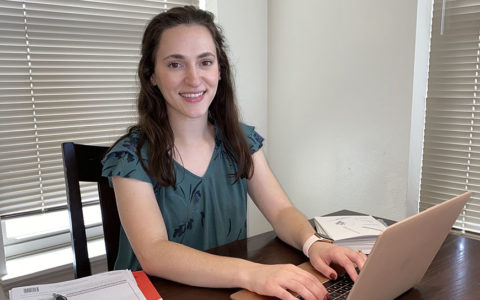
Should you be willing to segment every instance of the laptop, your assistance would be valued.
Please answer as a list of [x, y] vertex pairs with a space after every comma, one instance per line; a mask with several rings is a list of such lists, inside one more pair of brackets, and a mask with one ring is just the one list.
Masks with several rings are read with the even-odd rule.
[[[348, 292], [342, 283], [342, 289], [337, 292], [331, 292], [331, 300], [336, 298], [349, 300], [380, 299], [394, 299], [411, 288], [421, 280], [447, 236], [452, 226], [471, 195], [471, 192], [466, 192], [458, 196], [429, 208], [415, 215], [409, 217], [386, 228], [377, 239], [358, 278]], [[243, 290], [231, 295], [231, 299], [260, 299]], [[327, 289], [341, 279], [324, 283]]]

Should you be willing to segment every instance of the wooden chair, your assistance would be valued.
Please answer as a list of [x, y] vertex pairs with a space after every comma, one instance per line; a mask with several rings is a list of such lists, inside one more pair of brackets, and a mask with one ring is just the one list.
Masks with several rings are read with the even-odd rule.
[[105, 147], [77, 144], [70, 142], [62, 143], [62, 148], [67, 197], [67, 202], [70, 219], [70, 230], [72, 242], [72, 248], [74, 256], [73, 262], [74, 274], [75, 278], [79, 278], [91, 275], [91, 268], [88, 254], [86, 232], [83, 215], [79, 182], [97, 182], [102, 218], [108, 270], [113, 270], [114, 265], [118, 251], [118, 246], [120, 227], [120, 222], [113, 189], [109, 186], [107, 178], [101, 176], [102, 164], [100, 163], [109, 147]]

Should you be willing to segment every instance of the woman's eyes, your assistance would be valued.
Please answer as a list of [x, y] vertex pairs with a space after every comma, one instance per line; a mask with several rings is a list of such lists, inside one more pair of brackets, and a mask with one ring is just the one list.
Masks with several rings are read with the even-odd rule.
[[[178, 69], [183, 67], [183, 64], [178, 62], [172, 62], [168, 63], [168, 68], [174, 69]], [[203, 67], [208, 67], [213, 65], [214, 63], [214, 61], [212, 60], [204, 60], [200, 62], [200, 66]]]

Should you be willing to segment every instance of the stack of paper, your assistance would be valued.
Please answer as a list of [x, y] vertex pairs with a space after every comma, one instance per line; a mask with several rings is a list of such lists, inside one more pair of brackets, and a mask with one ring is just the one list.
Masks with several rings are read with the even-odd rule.
[[[9, 291], [10, 300], [25, 299], [33, 300], [50, 299], [54, 299], [52, 294], [57, 294], [65, 296], [68, 300], [116, 299], [122, 299], [129, 300], [134, 299], [143, 300], [147, 299], [142, 293], [131, 271], [127, 270], [117, 270], [98, 274], [69, 281], [51, 284], [46, 284], [13, 288]], [[157, 299], [161, 299], [159, 295]]]
[[386, 228], [385, 224], [370, 216], [348, 215], [350, 216], [336, 216], [314, 217], [317, 232], [327, 236], [333, 240], [335, 244], [357, 250], [360, 250], [366, 254], [369, 254], [378, 236]]

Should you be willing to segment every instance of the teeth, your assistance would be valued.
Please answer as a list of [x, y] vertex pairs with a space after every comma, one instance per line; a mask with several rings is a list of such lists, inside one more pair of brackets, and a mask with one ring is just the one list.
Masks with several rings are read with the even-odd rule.
[[204, 92], [200, 92], [198, 93], [182, 93], [181, 96], [189, 98], [192, 98], [201, 96]]

